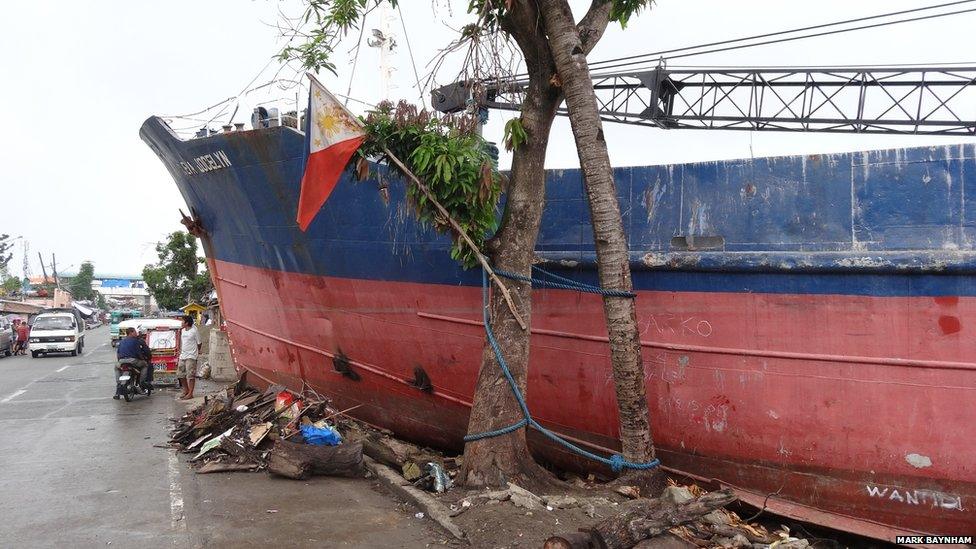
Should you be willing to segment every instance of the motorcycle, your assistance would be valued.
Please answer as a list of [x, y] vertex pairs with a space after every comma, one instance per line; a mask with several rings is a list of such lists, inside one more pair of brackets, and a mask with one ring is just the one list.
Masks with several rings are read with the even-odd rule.
[[133, 395], [140, 394], [150, 397], [152, 390], [152, 383], [139, 380], [140, 374], [139, 370], [134, 363], [123, 362], [119, 364], [120, 372], [117, 391], [123, 397], [126, 402], [131, 402]]

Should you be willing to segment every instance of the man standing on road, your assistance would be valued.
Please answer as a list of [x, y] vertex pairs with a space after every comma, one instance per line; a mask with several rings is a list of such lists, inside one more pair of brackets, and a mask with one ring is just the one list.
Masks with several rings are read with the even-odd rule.
[[184, 401], [193, 398], [196, 370], [199, 353], [202, 346], [197, 329], [194, 325], [193, 317], [187, 314], [183, 319], [183, 327], [181, 333], [181, 348], [178, 362], [177, 377], [184, 392], [179, 398]]

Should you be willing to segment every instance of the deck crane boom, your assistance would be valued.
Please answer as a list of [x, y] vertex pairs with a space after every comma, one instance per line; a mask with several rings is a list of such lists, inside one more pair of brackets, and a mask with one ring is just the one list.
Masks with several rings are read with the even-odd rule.
[[[659, 67], [644, 71], [595, 74], [593, 80], [601, 116], [605, 121], [670, 129], [711, 129], [767, 131], [950, 135], [976, 135], [976, 67], [944, 66], [914, 67], [822, 67], [818, 68], [778, 67], [695, 69]], [[472, 106], [518, 111], [524, 82], [515, 81], [504, 85], [473, 85], [463, 82], [442, 87], [432, 91], [432, 105], [440, 112], [458, 112]]]

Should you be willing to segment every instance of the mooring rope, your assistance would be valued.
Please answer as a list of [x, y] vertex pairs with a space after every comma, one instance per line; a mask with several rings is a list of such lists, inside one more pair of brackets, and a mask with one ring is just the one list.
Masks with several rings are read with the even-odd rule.
[[[490, 324], [489, 303], [489, 285], [487, 273], [483, 269], [482, 274], [483, 318], [487, 338], [500, 368], [514, 395], [523, 415], [523, 419], [507, 427], [481, 433], [471, 434], [464, 437], [465, 443], [508, 434], [526, 427], [532, 427], [551, 440], [579, 455], [608, 466], [615, 472], [619, 472], [623, 469], [648, 470], [660, 466], [660, 461], [655, 459], [645, 463], [636, 463], [628, 461], [620, 454], [615, 454], [607, 458], [585, 450], [571, 443], [539, 424], [531, 415], [525, 400], [512, 375], [503, 356]], [[635, 293], [617, 290], [607, 290], [568, 279], [545, 271], [540, 268], [532, 267], [537, 271], [559, 282], [528, 277], [495, 269], [496, 274], [508, 278], [545, 286], [619, 297], [635, 297]]]

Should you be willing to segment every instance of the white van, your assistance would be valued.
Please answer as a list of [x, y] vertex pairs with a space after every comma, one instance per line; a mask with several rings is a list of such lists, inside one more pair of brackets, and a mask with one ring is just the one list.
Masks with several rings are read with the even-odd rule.
[[68, 312], [45, 312], [35, 317], [29, 336], [29, 348], [33, 358], [55, 352], [66, 352], [75, 357], [83, 352], [84, 345], [85, 325], [79, 316]]

